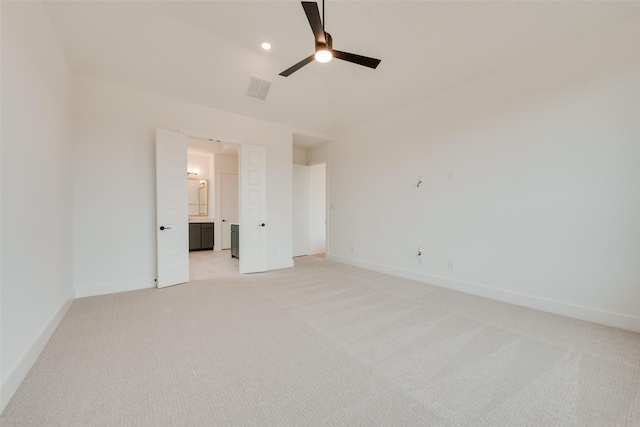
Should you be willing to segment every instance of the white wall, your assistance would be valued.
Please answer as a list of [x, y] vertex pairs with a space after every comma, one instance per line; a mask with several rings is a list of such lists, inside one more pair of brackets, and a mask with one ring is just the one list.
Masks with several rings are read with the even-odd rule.
[[307, 162], [304, 164], [313, 165], [313, 164], [326, 163], [328, 160], [329, 146], [329, 142], [316, 145], [307, 149], [305, 157]]
[[268, 268], [273, 269], [292, 265], [291, 244], [291, 184], [292, 130], [287, 127], [245, 117], [175, 99], [85, 77], [76, 77], [73, 84], [74, 104], [74, 209], [75, 279], [77, 296], [85, 296], [154, 286], [155, 262], [154, 140], [156, 127], [193, 132], [236, 144], [264, 145], [267, 151]]
[[74, 294], [72, 268], [73, 213], [72, 208], [72, 163], [70, 133], [70, 73], [60, 45], [42, 4], [34, 2], [1, 2], [2, 45], [1, 174], [1, 199], [0, 258], [2, 266], [0, 276], [1, 392], [0, 411], [4, 408], [71, 304]]
[[306, 165], [307, 163], [307, 150], [303, 148], [297, 147], [293, 147], [293, 163], [296, 164]]
[[[571, 316], [640, 331], [640, 191], [640, 22], [637, 18], [440, 94], [433, 98], [339, 134], [329, 145], [329, 258], [435, 284]], [[418, 264], [417, 251], [421, 244], [425, 257], [425, 264]], [[449, 172], [455, 172], [455, 181], [448, 181]], [[448, 260], [454, 261], [454, 270], [448, 270]], [[416, 185], [422, 175], [424, 183], [417, 189]]]
[[197, 169], [199, 174], [195, 175], [189, 175], [189, 179], [195, 179], [200, 180], [204, 179], [208, 180], [211, 179], [210, 164], [210, 156], [197, 153], [188, 152], [188, 168]]

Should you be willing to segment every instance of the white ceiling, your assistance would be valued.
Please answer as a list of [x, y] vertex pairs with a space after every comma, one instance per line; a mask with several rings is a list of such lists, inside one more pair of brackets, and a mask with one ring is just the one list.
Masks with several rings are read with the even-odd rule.
[[[332, 34], [335, 49], [383, 59], [376, 71], [335, 59], [327, 64], [311, 63], [286, 79], [277, 74], [313, 53], [314, 39], [299, 1], [66, 1], [46, 1], [46, 7], [74, 72], [253, 117], [294, 126], [303, 134], [323, 137], [397, 109], [441, 91], [640, 13], [640, 2], [616, 1], [354, 1], [329, 0], [325, 3], [326, 31]], [[266, 102], [245, 95], [251, 74], [273, 82]], [[260, 49], [261, 41], [269, 41], [274, 47], [268, 52]]]
[[188, 151], [189, 153], [205, 155], [214, 154], [223, 154], [237, 156], [238, 154], [238, 146], [233, 144], [228, 144], [221, 142], [191, 137], [187, 138]]

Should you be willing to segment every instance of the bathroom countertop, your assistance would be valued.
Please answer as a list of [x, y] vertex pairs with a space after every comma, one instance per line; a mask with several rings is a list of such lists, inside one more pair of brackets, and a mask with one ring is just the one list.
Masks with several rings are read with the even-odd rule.
[[208, 217], [189, 217], [188, 223], [210, 223], [214, 222], [214, 218]]

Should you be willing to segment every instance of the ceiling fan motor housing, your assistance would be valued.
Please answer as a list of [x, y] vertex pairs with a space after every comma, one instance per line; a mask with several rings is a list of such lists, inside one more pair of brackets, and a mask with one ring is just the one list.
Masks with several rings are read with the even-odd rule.
[[329, 33], [325, 32], [324, 34], [326, 43], [323, 43], [319, 41], [316, 41], [316, 52], [320, 50], [327, 50], [331, 51], [332, 49], [332, 37]]

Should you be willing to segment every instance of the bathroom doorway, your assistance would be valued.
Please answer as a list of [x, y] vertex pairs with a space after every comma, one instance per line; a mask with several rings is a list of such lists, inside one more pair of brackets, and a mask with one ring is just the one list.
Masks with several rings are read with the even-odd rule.
[[[239, 160], [239, 146], [197, 137], [189, 136], [187, 140], [188, 167], [190, 182], [205, 182], [207, 189], [198, 191], [206, 193], [206, 207], [201, 200], [189, 200], [190, 213], [189, 217], [190, 237], [189, 267], [190, 271], [190, 280], [204, 280], [239, 275], [239, 259], [231, 257], [229, 240], [230, 225], [239, 223], [239, 189], [238, 182]], [[196, 246], [200, 237], [203, 243], [200, 247]], [[196, 195], [195, 190], [189, 195]]]

